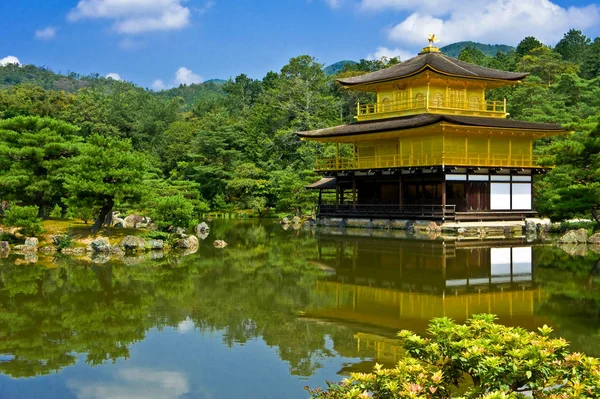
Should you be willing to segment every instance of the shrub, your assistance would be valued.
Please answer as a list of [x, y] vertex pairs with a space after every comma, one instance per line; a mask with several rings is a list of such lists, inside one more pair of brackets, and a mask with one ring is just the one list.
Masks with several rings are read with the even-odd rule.
[[58, 252], [60, 252], [64, 249], [73, 246], [73, 238], [71, 234], [69, 233], [65, 233], [67, 234], [58, 234], [52, 237], [52, 241], [54, 246]]
[[18, 241], [17, 237], [14, 235], [7, 232], [5, 232], [0, 234], [0, 241], [4, 241], [8, 242], [13, 245], [17, 243]]
[[37, 217], [38, 213], [38, 208], [34, 206], [13, 206], [5, 211], [4, 224], [11, 227], [16, 227], [20, 228], [19, 232], [26, 236], [36, 236], [42, 232], [41, 219]]
[[156, 239], [158, 240], [169, 241], [171, 237], [171, 234], [163, 231], [157, 231], [152, 231], [141, 234], [141, 237], [149, 239]]
[[176, 227], [187, 228], [192, 220], [194, 219], [194, 206], [192, 202], [181, 195], [175, 195], [177, 196], [164, 197], [160, 198], [156, 201], [156, 205], [152, 212], [152, 218], [161, 230], [166, 230], [170, 227]]
[[464, 325], [459, 325], [447, 318], [433, 319], [430, 324], [430, 337], [424, 338], [408, 331], [402, 331], [398, 335], [407, 357], [399, 362], [394, 369], [384, 369], [378, 364], [371, 374], [353, 374], [350, 378], [339, 384], [329, 383], [327, 390], [318, 389], [308, 390], [314, 399], [379, 398], [413, 398], [426, 399], [458, 397], [457, 387], [467, 377], [472, 387], [460, 398], [525, 398], [522, 393], [538, 398], [600, 398], [600, 360], [577, 353], [569, 353], [567, 342], [561, 338], [550, 338], [552, 329], [546, 326], [539, 329], [539, 333], [529, 332], [521, 328], [508, 327], [495, 324], [493, 315], [476, 315]]

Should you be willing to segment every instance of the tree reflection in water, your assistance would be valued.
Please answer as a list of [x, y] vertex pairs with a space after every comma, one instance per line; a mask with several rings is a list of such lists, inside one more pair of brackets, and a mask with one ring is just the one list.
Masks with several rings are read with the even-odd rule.
[[[433, 316], [444, 314], [461, 319], [474, 312], [489, 311], [499, 314], [503, 322], [532, 328], [544, 322], [556, 326], [559, 333], [571, 341], [575, 350], [583, 350], [592, 355], [600, 354], [598, 311], [600, 292], [594, 267], [598, 255], [572, 256], [557, 248], [516, 243], [516, 251], [505, 242], [480, 245], [392, 239], [362, 238], [328, 234], [322, 231], [284, 230], [275, 223], [244, 222], [213, 223], [210, 238], [203, 242], [198, 254], [182, 258], [167, 256], [161, 259], [124, 263], [117, 260], [102, 264], [65, 257], [43, 258], [36, 264], [22, 265], [14, 255], [0, 263], [0, 372], [16, 378], [49, 374], [75, 364], [82, 353], [90, 366], [129, 358], [131, 346], [143, 340], [150, 329], [179, 328], [193, 329], [198, 334], [221, 332], [224, 344], [232, 348], [258, 338], [276, 349], [279, 357], [288, 364], [290, 374], [306, 377], [313, 375], [327, 359], [339, 357], [355, 359], [339, 372], [368, 369], [375, 360], [391, 362], [400, 355], [394, 345], [394, 332], [400, 328], [420, 329]], [[230, 245], [224, 250], [213, 248], [212, 239], [225, 239]], [[531, 253], [529, 260], [518, 261], [515, 254], [525, 254]]]

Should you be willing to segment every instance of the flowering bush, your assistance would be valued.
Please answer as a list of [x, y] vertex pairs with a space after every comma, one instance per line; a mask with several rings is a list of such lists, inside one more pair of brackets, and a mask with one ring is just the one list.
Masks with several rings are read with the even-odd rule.
[[[544, 325], [537, 334], [520, 328], [508, 327], [494, 323], [495, 315], [482, 314], [474, 316], [462, 326], [447, 318], [432, 319], [429, 330], [430, 337], [424, 338], [409, 331], [401, 331], [398, 335], [407, 356], [392, 369], [384, 369], [378, 364], [371, 374], [352, 374], [350, 378], [340, 383], [328, 383], [327, 389], [307, 389], [314, 399], [391, 398], [438, 399], [451, 398], [476, 398], [493, 399], [530, 397], [548, 399], [585, 398], [600, 398], [600, 360], [582, 354], [569, 352], [567, 343], [563, 338], [551, 338], [552, 329]], [[459, 384], [467, 380], [471, 385], [467, 392], [457, 393]]]

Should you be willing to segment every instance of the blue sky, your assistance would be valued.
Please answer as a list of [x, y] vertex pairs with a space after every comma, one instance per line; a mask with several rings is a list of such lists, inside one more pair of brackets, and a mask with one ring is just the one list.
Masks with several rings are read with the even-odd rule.
[[59, 72], [97, 73], [119, 77], [146, 87], [157, 89], [215, 78], [225, 79], [244, 73], [254, 78], [261, 78], [270, 70], [278, 71], [291, 57], [303, 54], [315, 56], [320, 63], [327, 64], [346, 59], [376, 58], [397, 55], [404, 59], [413, 55], [426, 44], [427, 32], [436, 33], [441, 39], [440, 46], [461, 40], [469, 40], [516, 45], [524, 36], [532, 35], [551, 45], [555, 44], [569, 28], [581, 29], [589, 36], [596, 37], [600, 32], [600, 4], [588, 1], [539, 0], [237, 0], [0, 0], [0, 25], [3, 29], [0, 44], [0, 63], [18, 59], [20, 63], [44, 66]]

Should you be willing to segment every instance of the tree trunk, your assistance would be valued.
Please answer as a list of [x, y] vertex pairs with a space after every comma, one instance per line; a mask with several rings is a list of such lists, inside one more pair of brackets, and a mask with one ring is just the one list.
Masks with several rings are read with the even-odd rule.
[[94, 224], [91, 228], [92, 231], [99, 231], [103, 224], [106, 219], [107, 215], [112, 211], [114, 204], [114, 198], [112, 197], [107, 197], [105, 203], [100, 210], [100, 213]]
[[38, 208], [38, 218], [44, 218], [44, 208], [43, 193], [41, 192], [37, 192], [35, 195], [35, 203]]

